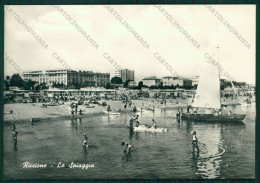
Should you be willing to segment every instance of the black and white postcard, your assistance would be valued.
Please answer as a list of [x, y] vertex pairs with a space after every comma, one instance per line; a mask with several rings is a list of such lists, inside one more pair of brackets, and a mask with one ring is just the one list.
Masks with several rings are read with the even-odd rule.
[[3, 180], [24, 180], [105, 179], [255, 179], [255, 167], [256, 81], [256, 5], [163, 5], [157, 4], [137, 5], [59, 5], [4, 5], [4, 79], [3, 166]]

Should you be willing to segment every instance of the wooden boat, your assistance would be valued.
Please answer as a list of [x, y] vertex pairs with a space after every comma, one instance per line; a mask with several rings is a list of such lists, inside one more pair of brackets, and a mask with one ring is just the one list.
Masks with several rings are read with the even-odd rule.
[[212, 114], [195, 114], [183, 113], [182, 115], [182, 119], [186, 119], [195, 121], [214, 122], [234, 122], [241, 121], [245, 119], [246, 115], [233, 114], [229, 115], [225, 114], [218, 115], [216, 116]]

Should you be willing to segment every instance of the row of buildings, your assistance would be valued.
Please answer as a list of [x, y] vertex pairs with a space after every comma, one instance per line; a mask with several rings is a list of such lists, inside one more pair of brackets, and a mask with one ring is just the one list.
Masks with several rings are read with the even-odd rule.
[[[108, 73], [98, 73], [90, 71], [86, 71], [64, 70], [47, 70], [43, 71], [33, 71], [23, 72], [22, 77], [25, 80], [31, 80], [36, 82], [40, 84], [43, 83], [47, 83], [48, 85], [52, 85], [53, 83], [57, 83], [66, 85], [75, 84], [80, 84], [81, 86], [88, 87], [105, 87], [107, 83], [110, 83], [110, 74]], [[126, 82], [128, 80], [134, 81], [135, 79], [133, 70], [125, 69], [120, 70], [115, 72], [115, 76], [122, 78], [122, 82]]]
[[[161, 79], [154, 76], [152, 77], [150, 77], [142, 79], [143, 85], [150, 87], [153, 86], [160, 86], [158, 85], [167, 86], [178, 86], [189, 87], [194, 86], [199, 83], [198, 82], [199, 78], [197, 77], [193, 78], [189, 78], [173, 77], [170, 76], [164, 77]], [[129, 83], [129, 87], [134, 87], [138, 85], [139, 84], [135, 81], [130, 81]]]
[[[41, 71], [33, 71], [23, 72], [22, 76], [24, 80], [31, 80], [36, 82], [40, 84], [45, 83], [48, 85], [52, 85], [53, 83], [57, 83], [66, 85], [74, 84], [78, 84], [83, 87], [105, 87], [107, 83], [110, 83], [110, 73], [99, 73], [90, 71], [60, 70], [43, 70]], [[143, 84], [144, 85], [149, 87], [162, 85], [165, 86], [193, 86], [198, 83], [198, 78], [187, 79], [183, 78], [175, 77], [164, 77], [161, 79], [154, 77], [147, 77], [142, 80]], [[130, 87], [134, 87], [138, 86], [138, 82], [135, 79], [134, 71], [127, 69], [123, 69], [115, 72], [115, 76], [122, 78], [122, 82], [130, 81], [128, 85]]]
[[67, 85], [74, 84], [80, 84], [81, 86], [90, 87], [105, 87], [106, 84], [110, 82], [110, 74], [108, 73], [98, 73], [90, 71], [86, 71], [64, 70], [48, 70], [44, 71], [35, 71], [23, 72], [22, 77], [25, 80], [31, 80], [36, 82], [40, 84], [41, 83], [46, 83], [49, 85], [56, 83]]

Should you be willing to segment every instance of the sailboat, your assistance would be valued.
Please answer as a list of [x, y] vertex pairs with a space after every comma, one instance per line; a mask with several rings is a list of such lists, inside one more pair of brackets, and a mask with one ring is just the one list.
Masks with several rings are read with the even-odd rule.
[[221, 109], [221, 104], [220, 81], [220, 74], [216, 66], [208, 62], [205, 62], [203, 67], [201, 71], [200, 77], [196, 93], [194, 100], [192, 104], [192, 109], [196, 108], [196, 111], [192, 113], [182, 113], [181, 118], [183, 119], [187, 119], [196, 121], [219, 122], [228, 122], [241, 121], [245, 119], [246, 115], [240, 114], [233, 114], [229, 113], [229, 114], [212, 113], [212, 111], [217, 111]]

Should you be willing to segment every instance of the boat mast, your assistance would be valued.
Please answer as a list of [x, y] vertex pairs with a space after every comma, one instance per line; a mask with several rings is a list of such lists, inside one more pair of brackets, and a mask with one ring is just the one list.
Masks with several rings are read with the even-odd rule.
[[[218, 62], [220, 66], [219, 57], [219, 53], [218, 49], [220, 48], [217, 43], [217, 48], [216, 46], [218, 57]], [[220, 102], [219, 100], [220, 104], [220, 108], [221, 106], [221, 88], [219, 87], [220, 99], [219, 97]], [[221, 85], [220, 76], [220, 70], [218, 69], [219, 82], [220, 87]]]

